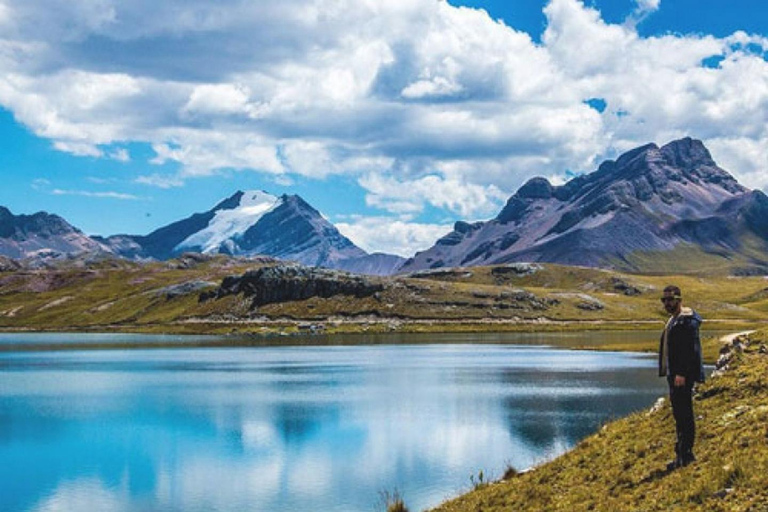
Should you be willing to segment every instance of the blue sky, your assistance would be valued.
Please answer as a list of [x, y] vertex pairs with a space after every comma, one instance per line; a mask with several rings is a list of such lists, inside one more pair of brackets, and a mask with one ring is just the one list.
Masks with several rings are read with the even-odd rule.
[[0, 204], [17, 213], [56, 212], [89, 234], [143, 233], [210, 207], [240, 189], [263, 189], [274, 194], [301, 194], [363, 248], [408, 254], [427, 247], [456, 221], [492, 218], [512, 193], [529, 178], [540, 174], [558, 184], [574, 173], [592, 171], [600, 161], [649, 141], [662, 144], [686, 134], [703, 140], [717, 161], [747, 186], [765, 189], [768, 183], [768, 3], [755, 0], [548, 0], [466, 1], [404, 0], [287, 0], [281, 3], [191, 0], [148, 1], [79, 0], [63, 3], [54, 0], [0, 1], [0, 173]]

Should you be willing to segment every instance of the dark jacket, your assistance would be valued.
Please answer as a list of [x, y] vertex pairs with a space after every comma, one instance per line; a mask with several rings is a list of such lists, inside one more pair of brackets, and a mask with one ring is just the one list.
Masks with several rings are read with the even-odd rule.
[[[668, 340], [668, 363], [667, 375], [682, 375], [690, 382], [704, 382], [704, 371], [702, 362], [701, 347], [699, 329], [702, 319], [696, 312], [689, 308], [683, 308], [682, 312], [674, 319], [669, 327]], [[659, 347], [659, 375], [664, 376], [662, 365], [662, 348], [664, 336], [662, 332]]]

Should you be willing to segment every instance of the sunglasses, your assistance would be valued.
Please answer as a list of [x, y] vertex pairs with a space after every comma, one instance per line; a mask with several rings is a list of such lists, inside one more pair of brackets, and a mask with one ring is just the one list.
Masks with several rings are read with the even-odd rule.
[[667, 303], [671, 302], [678, 301], [682, 298], [678, 296], [675, 297], [664, 297], [660, 298], [660, 301], [663, 303]]

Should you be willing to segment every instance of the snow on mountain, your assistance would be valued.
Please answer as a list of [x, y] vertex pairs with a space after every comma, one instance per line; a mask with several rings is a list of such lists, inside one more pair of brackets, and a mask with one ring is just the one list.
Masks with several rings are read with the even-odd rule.
[[174, 248], [177, 253], [186, 250], [198, 250], [203, 253], [233, 252], [233, 244], [239, 239], [266, 214], [281, 205], [282, 199], [262, 191], [247, 191], [242, 193], [238, 205], [231, 209], [220, 209], [215, 212], [207, 227], [189, 236]]
[[297, 195], [284, 195], [277, 197], [263, 191], [239, 191], [232, 196], [223, 200], [213, 208], [162, 227], [145, 236], [116, 235], [100, 241], [117, 254], [133, 259], [153, 259], [164, 260], [178, 256], [184, 252], [197, 252], [211, 254], [223, 253], [235, 256], [250, 256], [263, 255], [307, 265], [348, 270], [354, 272], [374, 274], [392, 274], [402, 261], [399, 257], [381, 254], [370, 255], [340, 233], [336, 227], [318, 211]]

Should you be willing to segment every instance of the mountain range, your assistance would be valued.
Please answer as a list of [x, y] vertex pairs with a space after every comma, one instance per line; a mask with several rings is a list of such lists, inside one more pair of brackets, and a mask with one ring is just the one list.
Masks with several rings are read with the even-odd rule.
[[456, 222], [453, 231], [440, 239], [428, 250], [418, 253], [400, 268], [401, 272], [443, 267], [488, 265], [524, 261], [641, 270], [665, 271], [671, 260], [681, 270], [700, 263], [715, 264], [719, 261], [742, 264], [744, 272], [761, 272], [768, 268], [768, 198], [762, 191], [751, 191], [739, 184], [734, 177], [717, 165], [701, 141], [685, 138], [660, 147], [654, 144], [642, 146], [601, 164], [595, 172], [575, 178], [561, 186], [553, 186], [547, 179], [539, 177], [529, 180], [511, 197], [496, 218], [486, 222]]
[[262, 191], [239, 191], [210, 209], [158, 229], [147, 235], [87, 236], [60, 217], [43, 212], [16, 216], [0, 206], [0, 254], [15, 259], [65, 254], [104, 253], [131, 259], [169, 259], [186, 252], [240, 256], [265, 255], [310, 265], [378, 275], [413, 272], [444, 267], [488, 265], [525, 261], [548, 262], [639, 271], [686, 271], [686, 265], [728, 265], [739, 272], [768, 273], [768, 197], [760, 191], [749, 190], [716, 164], [701, 141], [685, 138], [661, 146], [649, 144], [602, 163], [596, 171], [575, 178], [559, 187], [540, 177], [529, 180], [508, 201], [496, 218], [481, 222], [456, 222], [452, 231], [409, 259], [382, 253], [369, 254], [340, 233], [337, 228], [298, 195], [274, 196]]
[[262, 191], [239, 191], [210, 209], [160, 228], [147, 235], [116, 235], [108, 237], [88, 237], [60, 217], [43, 212], [30, 216], [15, 216], [4, 208], [0, 211], [0, 253], [15, 259], [58, 256], [86, 253], [104, 253], [137, 260], [166, 260], [188, 252], [242, 256], [266, 255], [311, 266], [318, 266], [376, 275], [390, 274], [405, 260], [400, 256], [378, 253], [370, 254], [355, 245], [315, 209], [297, 195], [274, 196]]

